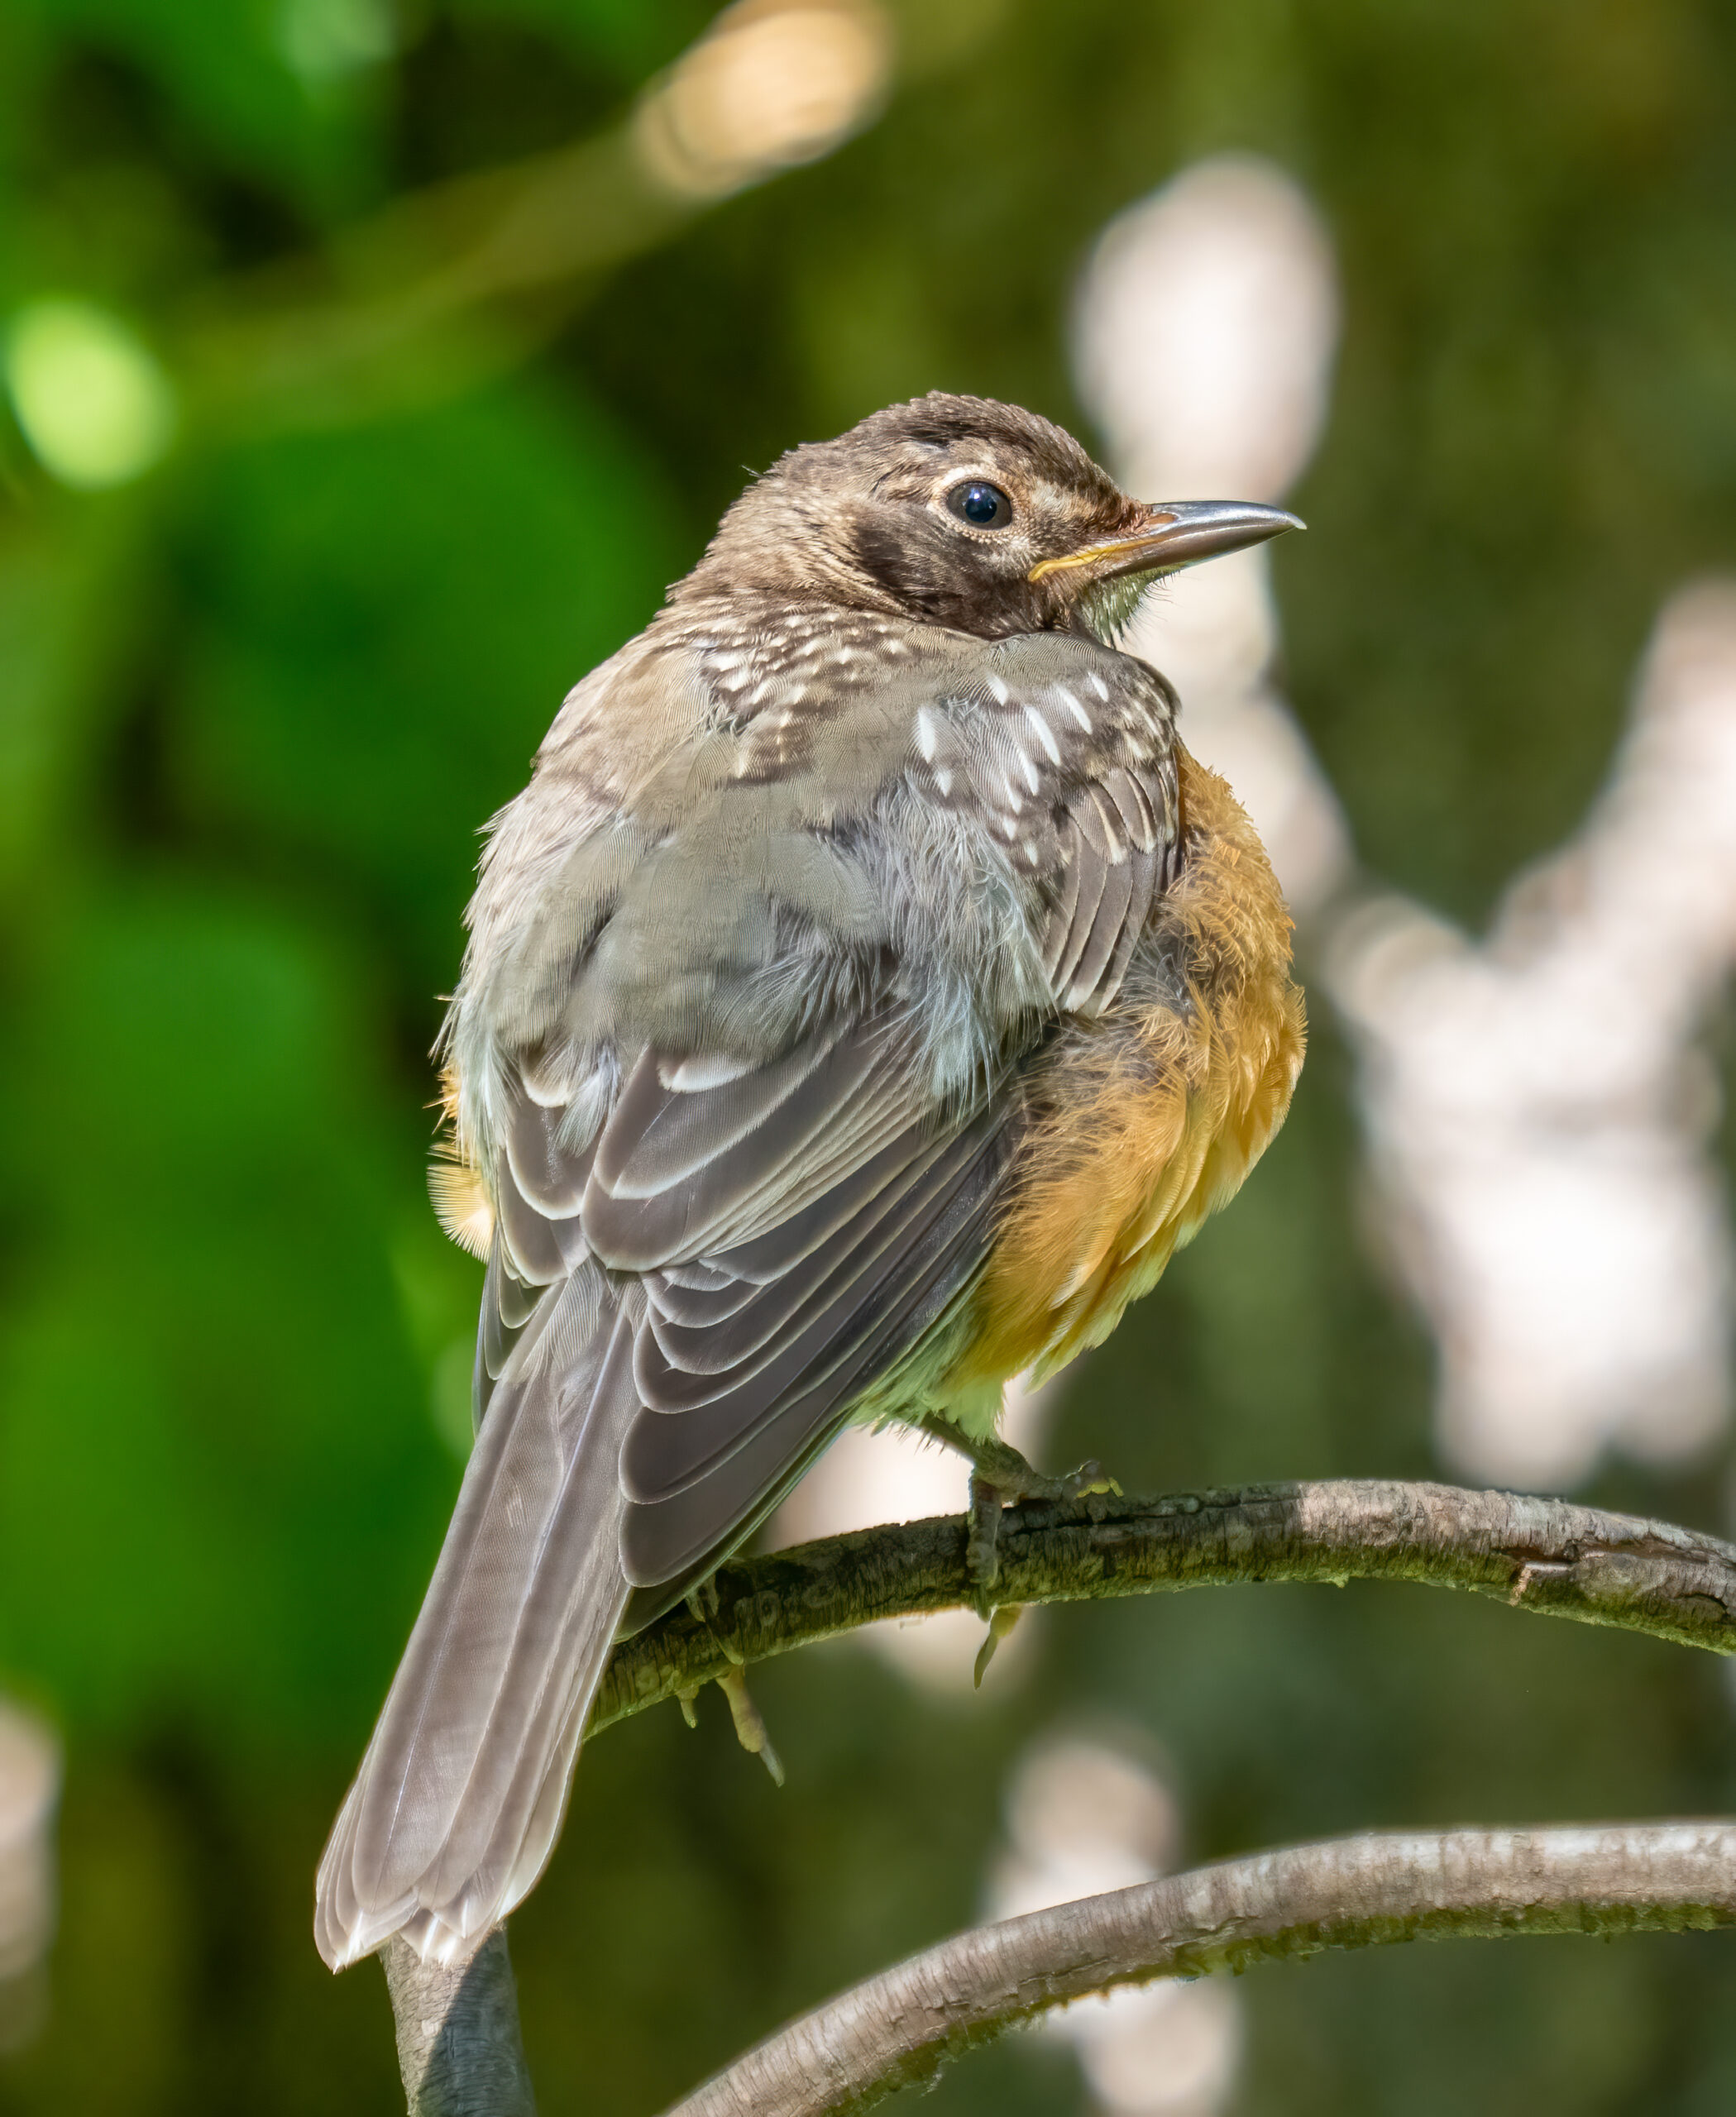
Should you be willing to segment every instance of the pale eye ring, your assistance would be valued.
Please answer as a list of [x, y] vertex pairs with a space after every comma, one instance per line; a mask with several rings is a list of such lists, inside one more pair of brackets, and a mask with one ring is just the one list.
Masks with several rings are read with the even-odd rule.
[[957, 485], [947, 495], [946, 505], [951, 514], [973, 529], [991, 530], [1003, 528], [1010, 524], [1013, 512], [1011, 501], [1002, 490], [983, 480], [969, 480]]

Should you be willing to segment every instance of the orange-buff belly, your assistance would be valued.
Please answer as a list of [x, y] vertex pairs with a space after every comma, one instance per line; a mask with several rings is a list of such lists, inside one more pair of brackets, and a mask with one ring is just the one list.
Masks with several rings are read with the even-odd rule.
[[1151, 1288], [1171, 1256], [1238, 1188], [1284, 1120], [1304, 1052], [1303, 995], [1291, 977], [1290, 920], [1262, 845], [1223, 781], [1181, 753], [1182, 861], [1143, 944], [1174, 971], [1175, 991], [1167, 996], [1131, 977], [1121, 1000], [1099, 1020], [1073, 1028], [1046, 1051], [1026, 1082], [1034, 1119], [975, 1306], [975, 1327], [953, 1379], [967, 1390], [1027, 1369], [1047, 1373], [1112, 1331], [1128, 1302]]

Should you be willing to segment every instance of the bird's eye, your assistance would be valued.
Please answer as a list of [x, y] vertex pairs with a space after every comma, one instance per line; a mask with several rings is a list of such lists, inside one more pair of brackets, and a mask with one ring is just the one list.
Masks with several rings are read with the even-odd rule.
[[991, 529], [1006, 527], [1011, 519], [1012, 506], [1009, 497], [999, 488], [984, 481], [971, 480], [956, 486], [948, 495], [947, 506], [954, 516], [975, 528]]

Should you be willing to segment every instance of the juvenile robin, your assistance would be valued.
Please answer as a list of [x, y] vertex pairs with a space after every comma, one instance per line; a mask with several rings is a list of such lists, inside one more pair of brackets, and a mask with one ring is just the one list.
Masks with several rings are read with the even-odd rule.
[[789, 454], [747, 490], [649, 627], [571, 692], [485, 852], [462, 975], [442, 1035], [454, 1157], [435, 1185], [447, 1227], [487, 1257], [475, 1372], [476, 1444], [428, 1594], [318, 1877], [317, 1940], [335, 1968], [402, 1934], [426, 1958], [459, 1958], [533, 1886], [556, 1840], [591, 1700], [613, 1644], [687, 1594], [742, 1544], [847, 1422], [905, 1420], [972, 1455], [989, 1505], [1055, 1489], [994, 1438], [1004, 1382], [1097, 1343], [1247, 1173], [1284, 1118], [1303, 1049], [1283, 899], [1257, 838], [1225, 785], [1181, 747], [1171, 686], [1113, 643], [1144, 591], [1162, 575], [1300, 525], [1260, 505], [1135, 503], [1060, 429], [1010, 405], [934, 394]]

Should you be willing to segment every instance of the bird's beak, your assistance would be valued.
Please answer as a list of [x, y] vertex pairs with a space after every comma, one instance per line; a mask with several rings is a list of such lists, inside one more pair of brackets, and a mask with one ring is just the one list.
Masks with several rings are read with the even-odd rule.
[[1238, 502], [1161, 503], [1145, 508], [1130, 533], [1061, 556], [1042, 560], [1031, 569], [1028, 578], [1034, 582], [1052, 574], [1078, 570], [1093, 582], [1134, 573], [1169, 573], [1199, 562], [1262, 542], [1289, 530], [1306, 527], [1295, 514], [1276, 508]]

